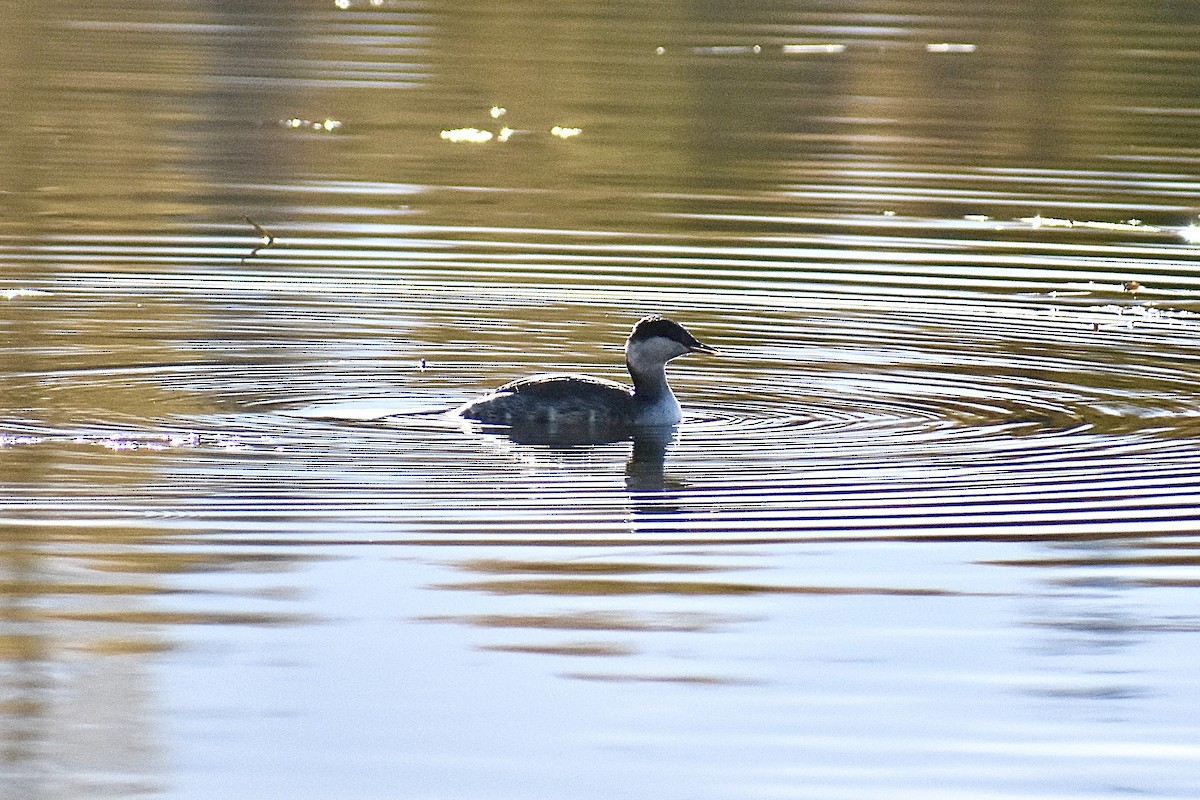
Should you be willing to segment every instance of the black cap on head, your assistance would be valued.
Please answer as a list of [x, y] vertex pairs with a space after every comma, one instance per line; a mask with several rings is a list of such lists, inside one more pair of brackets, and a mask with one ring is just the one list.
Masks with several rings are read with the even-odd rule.
[[641, 319], [634, 327], [629, 337], [629, 341], [640, 341], [655, 337], [664, 337], [678, 342], [692, 351], [716, 352], [711, 348], [700, 342], [678, 323], [659, 315], [652, 315]]

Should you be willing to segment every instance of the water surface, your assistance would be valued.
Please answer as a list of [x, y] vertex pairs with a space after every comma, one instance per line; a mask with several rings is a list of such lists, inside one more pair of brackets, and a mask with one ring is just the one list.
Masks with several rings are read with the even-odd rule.
[[[0, 795], [19, 797], [797, 797], [1193, 798], [1200, 789], [1195, 684], [1200, 488], [1198, 188], [1196, 15], [1185, 6], [1053, 8], [1019, 2], [968, 12], [944, 2], [732, 8], [384, 2], [159, 5], [123, 2], [14, 8], [4, 44], [6, 119], [0, 183], [0, 453], [5, 489], [0, 505]], [[671, 314], [722, 355], [680, 358], [669, 373], [687, 418], [671, 435], [564, 448], [534, 444], [448, 417], [448, 409], [511, 378], [546, 369], [622, 378], [620, 346], [634, 320], [647, 313]]]

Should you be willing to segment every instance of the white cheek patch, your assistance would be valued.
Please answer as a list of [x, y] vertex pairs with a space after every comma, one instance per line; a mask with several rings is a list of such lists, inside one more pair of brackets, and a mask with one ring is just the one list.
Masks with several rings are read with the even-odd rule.
[[661, 365], [672, 359], [688, 352], [687, 348], [678, 342], [664, 337], [655, 337], [639, 343], [630, 349], [629, 360], [636, 367], [649, 367], [653, 365]]

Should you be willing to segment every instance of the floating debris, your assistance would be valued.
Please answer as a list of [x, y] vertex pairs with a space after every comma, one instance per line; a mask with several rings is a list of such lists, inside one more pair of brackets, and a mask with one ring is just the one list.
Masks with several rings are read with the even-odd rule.
[[503, 107], [497, 106], [492, 106], [489, 111], [489, 115], [494, 119], [497, 119], [507, 114], [507, 109]]
[[1140, 283], [1134, 279], [1130, 281], [1127, 281], [1122, 284], [1124, 291], [1134, 294], [1142, 288]]
[[582, 129], [577, 127], [571, 127], [555, 126], [550, 131], [551, 135], [566, 140], [578, 136], [582, 133]]
[[1183, 241], [1189, 244], [1200, 244], [1200, 223], [1193, 223], [1177, 231]]
[[266, 229], [261, 226], [248, 216], [244, 216], [245, 221], [253, 227], [260, 236], [263, 242], [263, 248], [273, 244], [275, 240], [273, 236], [266, 231]]
[[263, 250], [273, 245], [276, 241], [275, 237], [264, 228], [248, 216], [242, 217], [248, 224], [252, 226], [259, 235], [262, 244], [256, 247], [246, 256], [242, 258], [241, 263], [244, 265], [247, 259], [255, 257]]

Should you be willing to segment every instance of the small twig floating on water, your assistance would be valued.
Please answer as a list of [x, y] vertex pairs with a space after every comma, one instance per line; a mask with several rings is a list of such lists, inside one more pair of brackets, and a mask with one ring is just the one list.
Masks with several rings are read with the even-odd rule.
[[248, 224], [252, 226], [259, 235], [263, 243], [259, 246], [254, 248], [248, 255], [242, 258], [241, 263], [245, 265], [246, 259], [254, 257], [263, 250], [273, 245], [276, 240], [267, 230], [257, 223], [247, 215], [244, 215], [244, 219]]

